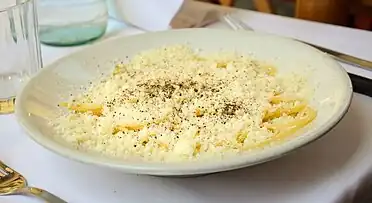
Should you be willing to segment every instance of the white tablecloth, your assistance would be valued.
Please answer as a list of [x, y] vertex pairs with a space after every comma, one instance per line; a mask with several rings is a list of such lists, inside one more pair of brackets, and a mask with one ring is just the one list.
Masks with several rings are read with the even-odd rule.
[[[51, 153], [30, 140], [22, 131], [16, 122], [13, 115], [0, 116], [0, 159], [26, 176], [30, 184], [44, 188], [73, 203], [99, 203], [108, 202], [117, 203], [121, 202], [140, 203], [145, 202], [158, 203], [171, 202], [214, 203], [237, 202], [270, 203], [323, 203], [348, 202], [356, 193], [361, 186], [367, 184], [372, 170], [372, 126], [370, 122], [372, 118], [372, 99], [361, 95], [355, 95], [350, 111], [339, 125], [324, 138], [290, 155], [263, 165], [245, 169], [202, 177], [181, 179], [128, 175], [71, 161]], [[363, 31], [323, 24], [239, 10], [237, 14], [242, 19], [257, 30], [269, 32], [304, 40], [322, 45], [367, 59], [372, 60], [372, 32]], [[141, 31], [111, 20], [107, 35], [97, 42], [118, 36], [141, 33]], [[44, 63], [49, 63], [62, 56], [85, 46], [59, 48], [43, 46]], [[0, 203], [21, 202], [38, 202], [29, 198], [17, 196], [11, 197], [0, 197]], [[372, 78], [372, 73], [367, 71], [346, 66], [347, 70], [354, 73], [367, 76]], [[218, 23], [210, 27], [225, 28], [223, 24]]]

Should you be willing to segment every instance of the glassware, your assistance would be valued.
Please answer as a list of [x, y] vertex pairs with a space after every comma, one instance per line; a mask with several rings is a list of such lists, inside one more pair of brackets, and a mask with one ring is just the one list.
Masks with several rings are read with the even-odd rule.
[[40, 41], [45, 44], [60, 46], [64, 46], [77, 45], [91, 41], [100, 37], [105, 33], [108, 20], [108, 15], [106, 3], [106, 0], [38, 0], [39, 27], [40, 31], [39, 30]]
[[15, 96], [20, 85], [41, 68], [42, 64], [40, 52], [40, 46], [38, 38], [37, 19], [34, 0], [1, 0], [0, 3], [0, 66], [0, 114], [10, 113], [14, 111]]

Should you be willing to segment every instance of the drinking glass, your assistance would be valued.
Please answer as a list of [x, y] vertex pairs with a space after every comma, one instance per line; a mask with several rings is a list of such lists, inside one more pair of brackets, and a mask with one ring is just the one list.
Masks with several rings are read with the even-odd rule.
[[39, 21], [39, 34], [41, 43], [57, 46], [68, 46], [77, 45], [89, 42], [102, 36], [106, 30], [108, 19], [108, 14], [106, 0], [37, 0]]
[[38, 38], [38, 29], [35, 3], [34, 0], [0, 0], [0, 71], [0, 114], [10, 113], [14, 111], [15, 96], [20, 86], [25, 82], [36, 72], [41, 68], [42, 64], [40, 52], [40, 46]]

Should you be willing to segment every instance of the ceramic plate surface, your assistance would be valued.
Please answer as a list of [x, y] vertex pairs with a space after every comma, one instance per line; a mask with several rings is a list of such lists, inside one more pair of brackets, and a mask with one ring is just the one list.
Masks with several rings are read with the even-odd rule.
[[[19, 122], [31, 138], [44, 147], [60, 155], [82, 162], [116, 169], [129, 173], [170, 176], [197, 175], [230, 170], [254, 165], [274, 159], [317, 139], [334, 127], [342, 118], [347, 111], [352, 97], [352, 88], [350, 80], [347, 74], [341, 66], [327, 55], [307, 45], [289, 39], [267, 34], [253, 32], [210, 29], [184, 29], [142, 34], [128, 37], [123, 37], [110, 40], [94, 45], [65, 57], [44, 68], [24, 86], [17, 97], [16, 106], [16, 115]], [[131, 57], [141, 51], [166, 45], [182, 44], [186, 43], [193, 47], [199, 48], [206, 52], [233, 51], [244, 54], [251, 55], [256, 59], [275, 65], [279, 74], [299, 73], [305, 76], [314, 92], [309, 102], [318, 112], [317, 118], [309, 125], [296, 133], [296, 137], [280, 145], [252, 153], [247, 153], [223, 160], [207, 162], [195, 162], [176, 164], [151, 163], [135, 160], [125, 161], [76, 150], [63, 141], [53, 138], [54, 131], [47, 121], [56, 117], [58, 109], [57, 104], [67, 99], [71, 93], [81, 92], [81, 86], [86, 86], [89, 82], [98, 78], [103, 74], [109, 74], [113, 71], [114, 65], [117, 61], [128, 61], [127, 57]]]

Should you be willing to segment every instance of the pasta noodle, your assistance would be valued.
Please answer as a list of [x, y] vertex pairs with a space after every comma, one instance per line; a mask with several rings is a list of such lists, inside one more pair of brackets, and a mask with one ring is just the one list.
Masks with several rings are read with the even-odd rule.
[[116, 64], [111, 74], [89, 87], [87, 92], [73, 96], [69, 101], [58, 105], [67, 109], [67, 113], [63, 111], [55, 122], [58, 134], [78, 149], [99, 152], [113, 157], [130, 158], [137, 155], [141, 159], [157, 161], [183, 161], [187, 160], [217, 158], [274, 145], [285, 141], [316, 118], [317, 112], [311, 107], [306, 99], [298, 97], [297, 93], [304, 90], [307, 81], [295, 82], [303, 77], [299, 75], [290, 75], [284, 79], [277, 77], [277, 70], [273, 65], [263, 64], [243, 55], [199, 55], [189, 48], [176, 46], [158, 49], [135, 56], [127, 63]]
[[[267, 111], [262, 121], [262, 125], [275, 133], [276, 134], [272, 137], [263, 141], [244, 147], [245, 150], [257, 148], [261, 148], [274, 142], [280, 142], [308, 124], [315, 119], [317, 114], [315, 110], [308, 106], [306, 102], [301, 99], [297, 98], [285, 97], [276, 95], [270, 99], [271, 104], [292, 103], [297, 103], [293, 107], [289, 108], [279, 107], [273, 111]], [[102, 105], [96, 104], [85, 103], [76, 105], [65, 103], [61, 103], [60, 106], [68, 107], [69, 109], [79, 113], [91, 112], [94, 115], [98, 116], [102, 115]], [[130, 124], [116, 125], [114, 128], [113, 135], [121, 131], [131, 130], [136, 131], [141, 130], [145, 125], [138, 124], [132, 123], [134, 124]], [[269, 122], [274, 119], [279, 118], [284, 115], [290, 115], [294, 116], [295, 120], [288, 122], [284, 124], [270, 124]], [[247, 134], [240, 132], [237, 135], [237, 143], [243, 143], [247, 135]], [[197, 109], [196, 114], [197, 116], [201, 115], [200, 111], [201, 110]], [[220, 146], [224, 143], [219, 142], [216, 146]], [[162, 121], [156, 121], [157, 124]], [[164, 147], [164, 144], [161, 145]]]
[[70, 110], [81, 113], [90, 112], [94, 115], [98, 116], [102, 115], [102, 111], [103, 109], [102, 105], [98, 104], [89, 103], [75, 104], [69, 104], [65, 102], [64, 102], [60, 104], [60, 106], [65, 107], [66, 107]]
[[[298, 130], [304, 127], [308, 124], [315, 119], [317, 114], [315, 110], [310, 107], [304, 102], [300, 99], [291, 98], [287, 97], [276, 96], [271, 99], [271, 102], [275, 104], [295, 102], [300, 103], [291, 108], [278, 108], [273, 112], [267, 112], [263, 120], [263, 126], [267, 127], [267, 128], [275, 133], [275, 135], [265, 140], [255, 144], [245, 147], [246, 151], [248, 149], [261, 148], [271, 143], [283, 141], [286, 138], [293, 134]], [[283, 124], [284, 123], [277, 124], [273, 124], [267, 123], [275, 119], [285, 115], [294, 115], [294, 120]]]

